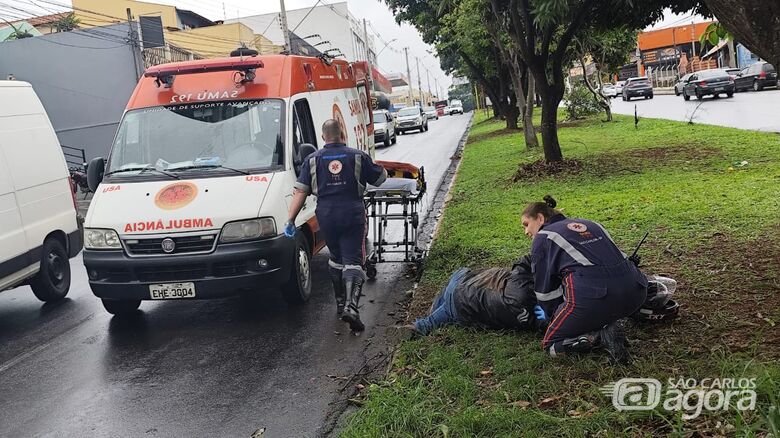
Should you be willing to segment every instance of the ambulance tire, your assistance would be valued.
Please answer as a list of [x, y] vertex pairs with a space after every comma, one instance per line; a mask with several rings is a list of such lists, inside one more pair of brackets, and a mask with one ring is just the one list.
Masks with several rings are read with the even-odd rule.
[[390, 137], [386, 136], [383, 142], [383, 146], [386, 147], [390, 147], [391, 143]]
[[50, 237], [45, 240], [43, 245], [39, 273], [30, 280], [30, 286], [35, 296], [40, 300], [46, 302], [53, 302], [63, 299], [67, 294], [69, 290], [71, 279], [70, 262], [65, 248], [62, 242], [55, 237]]
[[392, 138], [391, 144], [396, 144], [397, 142], [397, 135], [394, 131], [394, 134]]
[[293, 305], [299, 305], [308, 301], [311, 295], [312, 282], [311, 261], [311, 255], [308, 243], [306, 239], [300, 231], [296, 235], [296, 244], [295, 251], [289, 278], [286, 283], [282, 285], [281, 289], [283, 297], [288, 304]]
[[120, 316], [127, 315], [135, 312], [139, 307], [141, 303], [141, 300], [124, 300], [102, 299], [102, 303], [106, 311], [114, 315]]

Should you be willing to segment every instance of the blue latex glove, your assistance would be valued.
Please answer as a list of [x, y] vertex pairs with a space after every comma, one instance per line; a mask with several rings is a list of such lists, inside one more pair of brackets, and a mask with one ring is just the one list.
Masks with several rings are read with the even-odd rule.
[[537, 320], [542, 321], [546, 321], [547, 317], [545, 312], [539, 305], [535, 305], [534, 308], [534, 313], [536, 317]]
[[294, 237], [296, 232], [296, 228], [294, 222], [289, 221], [285, 223], [284, 231], [284, 235], [289, 238], [293, 238]]

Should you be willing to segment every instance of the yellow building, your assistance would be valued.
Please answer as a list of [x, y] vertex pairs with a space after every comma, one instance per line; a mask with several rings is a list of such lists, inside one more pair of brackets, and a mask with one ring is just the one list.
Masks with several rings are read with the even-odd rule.
[[193, 12], [167, 5], [130, 0], [72, 0], [72, 5], [82, 28], [87, 27], [105, 26], [114, 23], [127, 21], [127, 11], [129, 7], [133, 20], [137, 21], [141, 17], [159, 17], [162, 24], [165, 41], [174, 50], [181, 50], [192, 53], [194, 57], [209, 58], [228, 56], [230, 52], [242, 45], [263, 53], [278, 53], [282, 51], [282, 47], [275, 45], [269, 40], [261, 35], [256, 34], [248, 26], [238, 23], [224, 24], [220, 21], [214, 22]]

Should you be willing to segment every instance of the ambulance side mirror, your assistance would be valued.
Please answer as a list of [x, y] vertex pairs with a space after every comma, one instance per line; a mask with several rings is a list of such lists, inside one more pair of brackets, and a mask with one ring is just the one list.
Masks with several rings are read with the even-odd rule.
[[316, 147], [311, 144], [307, 143], [302, 143], [299, 147], [297, 156], [294, 161], [295, 171], [296, 169], [296, 174], [300, 174], [300, 168], [302, 164], [307, 158], [311, 154], [317, 151]]
[[87, 166], [87, 181], [89, 188], [93, 193], [96, 192], [98, 186], [101, 182], [103, 178], [105, 167], [105, 160], [101, 157], [96, 157], [89, 162]]

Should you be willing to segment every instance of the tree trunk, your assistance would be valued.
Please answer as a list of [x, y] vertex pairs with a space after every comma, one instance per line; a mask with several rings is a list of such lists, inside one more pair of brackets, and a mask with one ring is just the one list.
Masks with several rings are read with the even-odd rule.
[[557, 99], [551, 93], [542, 96], [542, 110], [541, 133], [545, 158], [546, 162], [562, 161], [563, 158], [558, 139], [557, 130], [557, 117], [558, 105], [561, 99]]
[[516, 105], [510, 105], [505, 109], [506, 129], [511, 129], [515, 130], [519, 129], [518, 122], [520, 112]]
[[612, 121], [612, 116], [609, 98], [603, 95], [601, 91], [601, 72], [597, 67], [596, 72], [598, 82], [595, 85], [590, 83], [587, 74], [587, 70], [584, 55], [579, 58], [583, 73], [583, 80], [586, 87], [594, 97], [601, 108], [604, 109], [607, 120], [605, 121]]
[[526, 146], [529, 148], [535, 148], [539, 146], [538, 140], [536, 136], [535, 129], [533, 123], [533, 115], [535, 91], [535, 82], [532, 74], [529, 71], [526, 75], [528, 84], [527, 88], [526, 97], [525, 110], [523, 113], [523, 127]]

